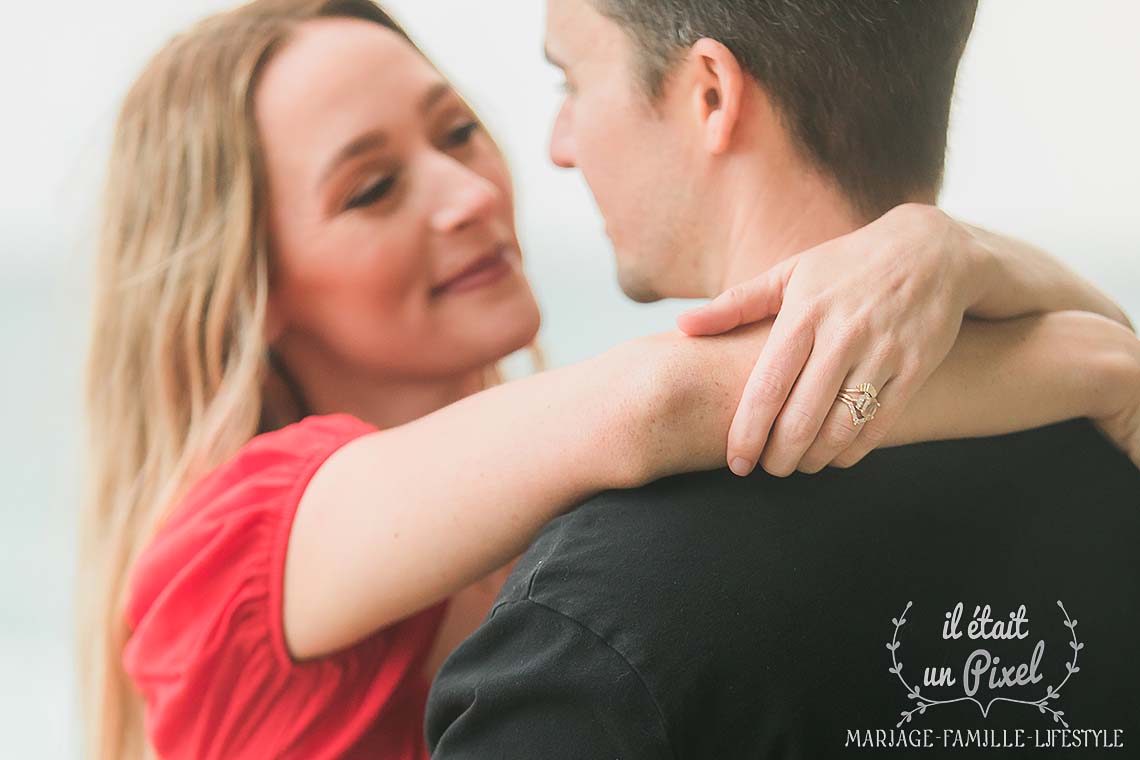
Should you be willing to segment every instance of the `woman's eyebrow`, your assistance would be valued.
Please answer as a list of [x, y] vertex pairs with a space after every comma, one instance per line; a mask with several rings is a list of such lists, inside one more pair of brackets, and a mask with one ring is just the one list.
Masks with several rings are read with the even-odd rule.
[[447, 81], [439, 81], [430, 87], [426, 92], [420, 103], [420, 110], [421, 114], [425, 114], [445, 96], [452, 92], [452, 87]]
[[382, 147], [387, 141], [387, 134], [381, 130], [371, 130], [356, 137], [342, 147], [328, 163], [321, 174], [317, 184], [317, 188], [324, 184], [341, 164], [365, 152]]
[[[378, 149], [386, 143], [388, 138], [385, 131], [374, 129], [365, 132], [352, 139], [339, 150], [327, 164], [317, 183], [318, 188], [326, 182], [331, 174], [343, 163], [370, 150]], [[441, 80], [429, 87], [420, 101], [419, 110], [421, 114], [425, 114], [429, 111], [445, 96], [452, 92], [452, 88], [449, 83]]]

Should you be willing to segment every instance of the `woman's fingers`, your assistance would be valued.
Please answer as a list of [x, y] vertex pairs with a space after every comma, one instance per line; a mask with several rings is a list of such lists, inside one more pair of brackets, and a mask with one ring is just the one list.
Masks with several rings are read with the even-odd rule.
[[[874, 419], [857, 425], [854, 421], [860, 412], [853, 413], [849, 405], [836, 396], [818, 435], [798, 464], [797, 470], [810, 474], [818, 473], [832, 463], [837, 463], [837, 458], [846, 453], [852, 454], [852, 465], [875, 446], [871, 442], [889, 421], [881, 416], [883, 403], [890, 400], [895, 380], [882, 367], [876, 366], [874, 362], [861, 362], [847, 376], [841, 389], [855, 389], [862, 383], [869, 382], [874, 386], [880, 406], [873, 414]], [[868, 442], [861, 454], [857, 451], [863, 448], [863, 435], [868, 435]], [[857, 399], [861, 394], [856, 392], [849, 395]]]
[[898, 374], [880, 390], [878, 397], [880, 407], [873, 420], [864, 424], [861, 433], [849, 446], [830, 461], [833, 466], [844, 468], [853, 466], [859, 462], [870, 452], [882, 444], [887, 432], [891, 430], [921, 385], [916, 383], [913, 375], [904, 372]]
[[[774, 424], [760, 462], [766, 472], [779, 477], [788, 476], [798, 469], [805, 455], [820, 438], [824, 438], [823, 446], [841, 451], [852, 443], [860, 431], [853, 428], [848, 416], [846, 429], [841, 425], [842, 417], [831, 419], [838, 393], [855, 373], [851, 369], [853, 363], [858, 373], [869, 372], [870, 361], [861, 358], [862, 342], [826, 341], [820, 339]], [[875, 377], [865, 377], [862, 382], [884, 382], [889, 373], [881, 368], [875, 368]], [[844, 405], [841, 411], [848, 412]]]
[[764, 449], [772, 425], [812, 351], [814, 336], [814, 323], [805, 317], [795, 321], [789, 316], [783, 315], [777, 318], [748, 381], [729, 430], [727, 452], [727, 460], [731, 470], [738, 475], [746, 475], [752, 472]]
[[[836, 405], [836, 394], [853, 368], [886, 374], [850, 381], [891, 384], [892, 406], [903, 406], [920, 383], [906, 380], [899, 389], [895, 371], [910, 366], [915, 381], [938, 365], [949, 351], [962, 314], [961, 284], [953, 248], [947, 254], [945, 226], [921, 226], [918, 234], [901, 224], [897, 214], [854, 233], [821, 244], [728, 291], [705, 306], [678, 317], [678, 327], [690, 336], [717, 334], [778, 313], [768, 341], [746, 387], [729, 432], [727, 454], [730, 469], [739, 474], [749, 474], [759, 461], [771, 474], [786, 475], [801, 467], [812, 472], [832, 461], [852, 464], [885, 439], [881, 431], [890, 430], [896, 409], [857, 431], [838, 427], [846, 407]], [[911, 249], [906, 256], [899, 255], [900, 246]]]
[[678, 328], [688, 336], [703, 336], [721, 334], [742, 325], [760, 321], [778, 313], [782, 304], [785, 287], [799, 258], [797, 255], [783, 261], [757, 277], [726, 290], [707, 304], [681, 314], [677, 319]]
[[760, 460], [760, 466], [770, 474], [780, 477], [785, 477], [793, 473], [803, 455], [817, 436], [828, 410], [846, 371], [846, 367], [839, 364], [836, 356], [822, 357], [824, 346], [817, 345], [818, 350], [814, 351], [787, 401], [775, 421]]

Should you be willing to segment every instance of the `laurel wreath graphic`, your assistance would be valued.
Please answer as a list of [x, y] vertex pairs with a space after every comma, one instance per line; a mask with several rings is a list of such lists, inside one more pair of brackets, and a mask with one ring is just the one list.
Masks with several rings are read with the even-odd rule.
[[1077, 664], [1079, 651], [1084, 648], [1084, 644], [1078, 640], [1074, 631], [1079, 621], [1070, 618], [1062, 602], [1058, 599], [1057, 604], [1065, 617], [1064, 625], [1070, 629], [1071, 639], [1069, 646], [1073, 651], [1072, 660], [1066, 663], [1067, 675], [1056, 688], [1049, 684], [1044, 696], [1036, 700], [1020, 700], [1003, 697], [995, 697], [985, 705], [975, 698], [966, 696], [947, 700], [938, 700], [922, 694], [918, 685], [911, 686], [902, 675], [903, 664], [897, 656], [900, 643], [898, 639], [899, 629], [907, 622], [905, 616], [914, 604], [909, 600], [900, 617], [891, 619], [895, 627], [892, 639], [886, 646], [891, 653], [892, 666], [888, 671], [895, 675], [906, 690], [909, 699], [917, 700], [914, 709], [900, 711], [901, 717], [895, 728], [910, 722], [915, 714], [923, 715], [930, 708], [966, 701], [976, 703], [984, 718], [988, 717], [989, 709], [997, 702], [1006, 702], [1036, 707], [1041, 714], [1051, 714], [1054, 721], [1068, 728], [1068, 724], [1063, 717], [1065, 713], [1050, 706], [1050, 700], [1055, 700], [1059, 698], [1061, 690], [1075, 673], [1079, 672], [1080, 668]]

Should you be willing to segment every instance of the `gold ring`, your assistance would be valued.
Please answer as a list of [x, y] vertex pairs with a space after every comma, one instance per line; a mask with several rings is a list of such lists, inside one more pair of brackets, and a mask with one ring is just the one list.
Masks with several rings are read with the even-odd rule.
[[877, 391], [872, 383], [863, 383], [855, 388], [844, 388], [836, 397], [846, 405], [851, 413], [854, 426], [858, 427], [873, 419], [881, 405], [877, 398]]

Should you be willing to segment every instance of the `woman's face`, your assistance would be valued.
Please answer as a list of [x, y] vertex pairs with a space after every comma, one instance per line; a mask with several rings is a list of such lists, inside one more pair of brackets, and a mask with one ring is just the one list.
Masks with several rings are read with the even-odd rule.
[[504, 158], [469, 108], [434, 68], [399, 35], [374, 23], [351, 19], [322, 19], [302, 23], [295, 37], [268, 63], [255, 94], [256, 120], [265, 155], [274, 279], [270, 302], [270, 340], [296, 361], [322, 363], [326, 369], [391, 380], [439, 379], [487, 365], [531, 342], [539, 326], [538, 309], [522, 269], [513, 216], [512, 189]]

